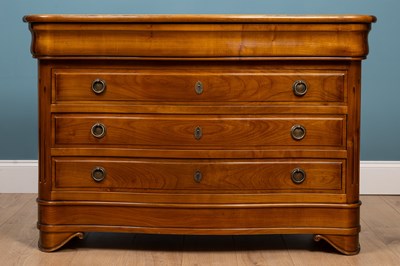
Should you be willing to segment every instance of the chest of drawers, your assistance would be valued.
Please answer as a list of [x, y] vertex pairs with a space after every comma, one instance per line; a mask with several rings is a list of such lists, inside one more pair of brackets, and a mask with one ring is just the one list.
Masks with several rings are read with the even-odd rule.
[[314, 240], [324, 239], [344, 254], [356, 254], [359, 250], [359, 145], [361, 60], [368, 54], [367, 36], [375, 17], [367, 16], [155, 15], [33, 15], [24, 17], [32, 33], [32, 55], [39, 60], [39, 168], [38, 227], [40, 231], [39, 247], [45, 251], [57, 250], [73, 237], [83, 237], [83, 232], [126, 232], [172, 234], [314, 234]]

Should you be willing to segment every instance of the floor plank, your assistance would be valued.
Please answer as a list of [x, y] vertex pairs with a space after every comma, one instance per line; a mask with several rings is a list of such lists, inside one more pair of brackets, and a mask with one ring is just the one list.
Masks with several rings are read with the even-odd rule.
[[182, 266], [192, 265], [203, 266], [201, 265], [208, 266], [238, 266], [236, 255], [235, 245], [233, 240], [233, 236], [216, 236], [212, 237], [208, 236], [185, 236], [183, 249], [184, 249], [182, 260]]
[[254, 235], [250, 236], [235, 236], [234, 238], [236, 245], [237, 255], [237, 259], [238, 265], [250, 265], [265, 266], [269, 265], [284, 266], [290, 266], [294, 264], [281, 235]]
[[330, 265], [334, 265], [347, 266], [352, 264], [348, 262], [347, 256], [340, 255], [334, 248], [324, 241], [315, 242], [313, 239], [313, 235], [284, 235], [283, 237], [287, 247], [289, 255], [296, 266], [311, 266]]
[[[371, 259], [375, 259], [379, 264], [382, 260], [387, 261], [388, 265], [395, 265], [399, 263], [400, 259], [400, 214], [399, 209], [396, 209], [396, 203], [390, 204], [386, 201], [391, 197], [387, 196], [366, 196], [362, 198], [363, 204], [361, 210], [361, 221], [366, 225], [362, 227], [365, 232], [361, 235], [369, 237], [369, 238], [363, 241], [363, 245], [375, 245], [369, 250], [363, 250], [363, 254], [366, 256], [376, 253], [375, 255], [371, 256]], [[378, 257], [382, 257], [380, 261]]]
[[37, 196], [36, 194], [25, 194], [7, 193], [3, 193], [5, 194], [0, 194], [0, 226], [4, 223], [14, 215], [18, 210], [22, 208], [24, 204], [31, 201], [34, 202]]
[[171, 266], [182, 265], [182, 256], [183, 240], [184, 236], [180, 235], [152, 235], [138, 234], [135, 239], [134, 246], [135, 251], [131, 254], [131, 258], [135, 260], [135, 264], [130, 265], [145, 266], [153, 266], [160, 265]]
[[[8, 265], [7, 263], [18, 265], [24, 264], [24, 260], [29, 256], [33, 250], [39, 253], [37, 249], [37, 235], [36, 222], [37, 218], [36, 195], [32, 194], [21, 194], [19, 195], [2, 195], [1, 203], [8, 204], [3, 202], [6, 199], [16, 200], [8, 205], [12, 211], [5, 211], [1, 213], [0, 220], [4, 221], [0, 226], [0, 234], [1, 238], [0, 243], [0, 249], [1, 253], [0, 258], [0, 263], [7, 262], [3, 265]], [[8, 218], [4, 216], [11, 214]]]
[[387, 203], [397, 212], [400, 214], [400, 196], [382, 196], [381, 198]]
[[77, 237], [74, 242], [68, 244], [64, 250], [68, 250], [72, 249], [79, 252], [76, 252], [71, 262], [71, 265], [135, 265], [130, 263], [130, 251], [133, 250], [133, 244], [134, 234], [110, 233], [87, 233], [82, 241]]

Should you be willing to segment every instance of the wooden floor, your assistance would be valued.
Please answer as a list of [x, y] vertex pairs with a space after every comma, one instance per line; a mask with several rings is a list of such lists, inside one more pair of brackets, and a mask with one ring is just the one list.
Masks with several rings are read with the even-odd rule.
[[0, 265], [58, 265], [148, 265], [227, 265], [231, 266], [242, 265], [355, 265], [400, 265], [400, 196], [362, 196], [361, 220], [362, 230], [360, 237], [361, 245], [361, 254], [354, 256], [345, 256], [339, 254], [326, 243], [313, 243], [311, 235], [218, 236], [170, 236], [131, 234], [101, 233], [89, 233], [84, 240], [77, 239], [72, 241], [59, 251], [51, 253], [40, 252], [37, 248], [38, 231], [35, 226], [37, 214], [35, 198], [36, 194], [0, 194]]

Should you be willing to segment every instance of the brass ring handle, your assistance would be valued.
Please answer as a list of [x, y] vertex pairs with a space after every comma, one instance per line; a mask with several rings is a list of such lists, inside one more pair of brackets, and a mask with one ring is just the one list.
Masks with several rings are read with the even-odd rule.
[[306, 133], [306, 130], [304, 126], [296, 124], [291, 129], [291, 135], [293, 139], [297, 140], [301, 140], [305, 137]]
[[200, 126], [197, 126], [194, 131], [194, 137], [196, 140], [200, 140], [201, 139], [203, 134], [202, 129]]
[[197, 81], [195, 85], [195, 91], [198, 95], [202, 94], [204, 89], [203, 90], [203, 85], [201, 81]]
[[101, 167], [98, 166], [93, 169], [92, 170], [91, 175], [94, 181], [99, 182], [103, 181], [105, 179], [106, 175], [106, 170], [102, 167]]
[[296, 184], [300, 184], [304, 182], [306, 178], [306, 173], [303, 169], [299, 168], [295, 168], [291, 173], [291, 177], [292, 181]]
[[105, 91], [106, 87], [106, 82], [104, 80], [100, 79], [95, 79], [92, 83], [91, 87], [94, 93], [99, 94], [103, 93]]
[[300, 97], [305, 95], [307, 93], [308, 87], [307, 83], [305, 81], [301, 80], [298, 80], [294, 82], [292, 88], [293, 88], [293, 92], [295, 95]]
[[194, 179], [196, 183], [200, 183], [202, 179], [203, 176], [201, 171], [200, 170], [196, 170], [198, 171], [195, 171], [194, 175]]
[[99, 138], [101, 138], [105, 136], [106, 134], [106, 128], [104, 124], [100, 123], [96, 123], [92, 126], [91, 131], [91, 133], [94, 137]]

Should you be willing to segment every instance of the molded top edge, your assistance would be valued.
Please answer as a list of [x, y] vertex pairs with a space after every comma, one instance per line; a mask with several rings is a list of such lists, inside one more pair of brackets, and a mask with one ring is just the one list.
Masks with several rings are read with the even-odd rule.
[[371, 15], [263, 15], [259, 14], [243, 15], [231, 14], [227, 15], [223, 14], [203, 14], [199, 15], [185, 14], [161, 14], [159, 15], [151, 14], [82, 14], [39, 14], [35, 15], [28, 15], [23, 17], [23, 22], [36, 23], [122, 23], [318, 23], [372, 23], [377, 21], [376, 17]]

